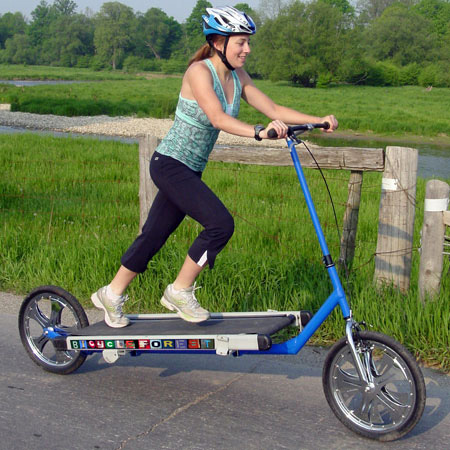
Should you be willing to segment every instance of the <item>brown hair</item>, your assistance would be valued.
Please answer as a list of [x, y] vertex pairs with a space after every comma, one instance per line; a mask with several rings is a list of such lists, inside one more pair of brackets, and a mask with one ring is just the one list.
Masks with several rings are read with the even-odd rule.
[[[189, 61], [188, 67], [195, 62], [201, 61], [211, 57], [216, 53], [215, 49], [210, 46], [207, 41], [203, 46], [199, 48]], [[221, 35], [214, 34], [211, 39], [215, 43], [224, 42], [226, 37]]]

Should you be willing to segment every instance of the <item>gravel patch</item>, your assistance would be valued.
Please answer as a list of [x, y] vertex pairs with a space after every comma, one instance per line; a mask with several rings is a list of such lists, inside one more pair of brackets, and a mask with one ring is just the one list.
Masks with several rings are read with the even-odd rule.
[[120, 122], [129, 119], [127, 118], [120, 118], [105, 116], [97, 116], [89, 117], [85, 116], [75, 117], [71, 117], [52, 115], [44, 115], [20, 112], [0, 111], [0, 124], [4, 126], [9, 126], [17, 128], [21, 128], [41, 130], [60, 131], [67, 131], [74, 127], [82, 127], [97, 124], [103, 124], [109, 122]]
[[[82, 134], [89, 135], [98, 135], [137, 138], [150, 134], [161, 139], [166, 135], [173, 123], [172, 119], [139, 118], [100, 116], [85, 116], [71, 117], [51, 115], [44, 115], [20, 112], [0, 111], [0, 125], [31, 130], [41, 130]], [[255, 147], [256, 143], [253, 139], [245, 138], [221, 132], [217, 141], [217, 145], [240, 146], [250, 146]], [[257, 146], [276, 148], [286, 147], [284, 140], [273, 141], [268, 139], [257, 143]]]

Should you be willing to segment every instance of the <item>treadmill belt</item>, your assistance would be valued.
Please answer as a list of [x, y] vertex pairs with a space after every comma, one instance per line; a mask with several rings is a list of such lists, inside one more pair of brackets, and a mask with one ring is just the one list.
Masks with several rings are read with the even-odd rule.
[[178, 318], [170, 319], [144, 319], [132, 320], [130, 324], [126, 327], [120, 328], [113, 328], [106, 325], [104, 321], [96, 323], [90, 326], [80, 329], [74, 331], [72, 336], [139, 336], [153, 335], [155, 336], [164, 335], [206, 335], [229, 334], [260, 334], [269, 336], [290, 325], [296, 318], [292, 315], [287, 316], [277, 316], [230, 318], [210, 319], [201, 323], [191, 323]]

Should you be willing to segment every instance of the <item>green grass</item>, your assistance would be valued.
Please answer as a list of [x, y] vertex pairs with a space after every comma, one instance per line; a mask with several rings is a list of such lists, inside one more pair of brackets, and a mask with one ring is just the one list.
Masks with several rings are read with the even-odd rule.
[[85, 68], [70, 68], [47, 66], [38, 66], [16, 65], [0, 64], [0, 79], [9, 80], [73, 80], [84, 81], [88, 80], [92, 81], [97, 80], [124, 80], [137, 79], [136, 75], [118, 71], [97, 71]]
[[91, 82], [67, 85], [43, 85], [23, 88], [4, 84], [0, 86], [0, 102], [11, 103], [11, 110], [42, 114], [52, 114], [68, 116], [83, 116], [98, 115], [121, 116], [133, 115], [163, 118], [173, 115], [177, 103], [178, 93], [180, 81], [175, 78], [167, 78], [163, 80], [156, 80], [140, 81], [136, 80]]
[[[450, 122], [448, 118], [448, 111], [450, 107], [450, 89], [446, 88], [438, 89], [433, 88], [429, 93], [424, 88], [412, 86], [400, 87], [340, 86], [327, 89], [310, 89], [293, 87], [285, 83], [274, 83], [267, 81], [256, 81], [257, 86], [264, 92], [280, 104], [308, 113], [321, 116], [332, 113], [338, 118], [341, 131], [351, 131], [393, 136], [403, 136], [407, 135], [442, 136], [450, 137]], [[248, 122], [253, 123], [263, 120], [262, 116], [246, 104], [242, 107], [242, 113]]]
[[[450, 88], [434, 88], [430, 91], [415, 86], [396, 87], [342, 86], [325, 89], [311, 89], [294, 87], [285, 82], [276, 83], [256, 79], [255, 84], [278, 103], [311, 114], [321, 116], [332, 113], [338, 118], [341, 131], [388, 136], [414, 136], [439, 137], [450, 142], [450, 122], [447, 117], [450, 106]], [[52, 78], [82, 80], [108, 80], [67, 85], [48, 85], [20, 88], [9, 85], [0, 85], [0, 102], [11, 103], [13, 110], [34, 113], [68, 115], [89, 115], [106, 114], [111, 116], [124, 115], [150, 116], [160, 118], [173, 116], [181, 84], [181, 78], [165, 78], [139, 79], [135, 76], [112, 72], [96, 72], [86, 69], [70, 69], [42, 67], [0, 66], [0, 78]], [[247, 123], [267, 123], [267, 119], [242, 101], [240, 118]]]
[[[70, 291], [86, 306], [90, 306], [89, 297], [92, 291], [108, 282], [117, 270], [121, 256], [136, 236], [139, 216], [138, 184], [138, 147], [134, 145], [84, 139], [47, 137], [27, 134], [23, 135], [0, 135], [0, 162], [4, 170], [0, 183], [0, 241], [2, 245], [2, 268], [0, 272], [0, 289], [24, 294], [38, 285], [57, 284]], [[321, 261], [321, 256], [294, 171], [289, 167], [247, 166], [210, 162], [204, 176], [205, 181], [216, 191], [235, 217], [236, 233], [218, 258], [215, 270], [203, 272], [198, 282], [204, 287], [197, 293], [203, 305], [213, 311], [240, 311], [308, 309], [315, 311], [329, 294], [331, 287]], [[348, 283], [353, 309], [358, 320], [363, 319], [377, 330], [396, 337], [425, 362], [450, 372], [449, 343], [449, 277], [444, 277], [441, 295], [424, 307], [419, 303], [417, 290], [419, 233], [423, 214], [424, 180], [418, 179], [417, 209], [411, 289], [407, 296], [390, 289], [376, 290], [372, 283], [376, 243], [381, 174], [366, 173], [364, 179], [355, 261]], [[159, 298], [165, 286], [175, 277], [189, 247], [201, 229], [194, 221], [187, 218], [151, 263], [148, 270], [129, 287], [130, 301], [127, 305], [128, 312], [161, 312]], [[338, 259], [339, 241], [330, 204], [317, 171], [305, 170], [333, 258]], [[342, 222], [347, 192], [348, 173], [343, 171], [325, 171], [339, 218]], [[328, 344], [343, 335], [343, 319], [335, 312], [319, 330], [314, 339], [315, 344]], [[450, 270], [447, 260], [443, 271]]]

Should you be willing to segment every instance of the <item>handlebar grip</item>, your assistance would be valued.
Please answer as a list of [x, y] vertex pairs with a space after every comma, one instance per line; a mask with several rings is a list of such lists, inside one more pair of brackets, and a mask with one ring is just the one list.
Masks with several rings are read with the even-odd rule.
[[[311, 124], [302, 125], [298, 126], [288, 127], [289, 131], [288, 130], [288, 134], [289, 136], [292, 132], [301, 131], [306, 131], [311, 130], [314, 128], [321, 128], [327, 131], [330, 127], [330, 123], [328, 122], [323, 122], [325, 123]], [[272, 129], [268, 130], [267, 134], [270, 139], [277, 138], [278, 136], [276, 130], [272, 128]]]
[[268, 130], [267, 134], [270, 139], [278, 137], [278, 134], [276, 130], [272, 128], [273, 129]]

